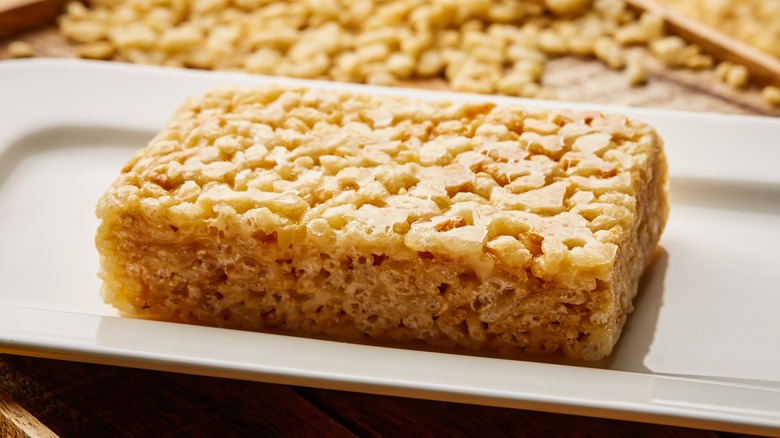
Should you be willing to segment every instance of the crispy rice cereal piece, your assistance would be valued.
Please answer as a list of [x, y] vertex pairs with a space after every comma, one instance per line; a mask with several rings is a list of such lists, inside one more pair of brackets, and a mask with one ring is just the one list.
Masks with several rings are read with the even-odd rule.
[[269, 87], [249, 90], [219, 89], [186, 103], [159, 134], [127, 164], [96, 207], [101, 222], [96, 239], [101, 258], [104, 299], [129, 315], [251, 330], [273, 330], [350, 340], [367, 336], [381, 342], [423, 341], [439, 348], [459, 347], [535, 353], [561, 351], [572, 359], [597, 360], [611, 353], [632, 305], [643, 270], [648, 266], [668, 215], [667, 170], [661, 139], [650, 126], [624, 117], [593, 112], [539, 111], [481, 103], [430, 102], [299, 88]]

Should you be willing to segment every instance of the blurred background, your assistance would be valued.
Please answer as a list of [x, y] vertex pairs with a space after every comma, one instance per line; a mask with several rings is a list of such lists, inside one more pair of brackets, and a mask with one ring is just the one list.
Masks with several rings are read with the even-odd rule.
[[242, 71], [252, 73], [395, 86], [408, 86], [536, 98], [780, 116], [780, 0], [329, 0], [89, 0], [84, 3], [59, 0], [0, 0], [0, 58], [25, 57], [71, 57], [197, 69]]

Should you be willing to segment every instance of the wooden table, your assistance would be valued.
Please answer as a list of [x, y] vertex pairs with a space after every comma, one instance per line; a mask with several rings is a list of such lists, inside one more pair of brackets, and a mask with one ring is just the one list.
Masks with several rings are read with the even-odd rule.
[[440, 436], [445, 437], [498, 436], [661, 437], [736, 437], [740, 435], [657, 425], [547, 413], [297, 387], [104, 366], [6, 355], [0, 355], [0, 391], [8, 394], [37, 419], [62, 437], [167, 436], [353, 436]]
[[[742, 435], [657, 425], [520, 410], [458, 404], [242, 381], [0, 354], [0, 436], [51, 436], [52, 432], [63, 437], [106, 436], [382, 436], [386, 435], [437, 436], [570, 436], [593, 437], [620, 436], [734, 437]], [[544, 84], [556, 90], [560, 98], [569, 100], [703, 111], [780, 116], [780, 109], [772, 109], [762, 102], [756, 88], [745, 92], [736, 92], [717, 82], [711, 72], [668, 71], [655, 64], [651, 65], [650, 85], [631, 89], [622, 73], [609, 71], [598, 63], [571, 58], [550, 61]], [[73, 50], [52, 27], [15, 37], [33, 44], [36, 56], [73, 57]], [[0, 60], [7, 57], [7, 40], [0, 40]], [[441, 82], [415, 85], [442, 88]]]

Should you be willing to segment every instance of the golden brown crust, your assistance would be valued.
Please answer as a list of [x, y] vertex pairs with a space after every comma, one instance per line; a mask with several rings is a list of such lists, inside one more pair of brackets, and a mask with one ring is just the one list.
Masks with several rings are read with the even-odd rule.
[[252, 90], [220, 89], [186, 103], [157, 137], [131, 161], [97, 205], [101, 224], [97, 238], [107, 301], [129, 313], [256, 330], [277, 327], [299, 333], [325, 333], [342, 338], [367, 335], [380, 340], [424, 340], [434, 345], [563, 352], [571, 357], [595, 360], [609, 353], [617, 339], [639, 282], [667, 218], [666, 167], [660, 139], [649, 126], [618, 116], [597, 113], [545, 112], [481, 103], [430, 102], [327, 91], [270, 87]]

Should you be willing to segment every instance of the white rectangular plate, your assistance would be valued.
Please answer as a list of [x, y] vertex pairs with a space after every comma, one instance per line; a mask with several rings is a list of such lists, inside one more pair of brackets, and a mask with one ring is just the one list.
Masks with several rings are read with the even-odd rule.
[[[303, 81], [236, 74], [212, 73], [66, 60], [30, 60], [0, 62], [0, 351], [48, 357], [264, 381], [597, 416], [727, 430], [780, 435], [780, 317], [780, 271], [777, 267], [780, 223], [780, 119], [623, 108]], [[98, 258], [92, 241], [97, 224], [93, 205], [135, 150], [145, 145], [186, 97], [200, 94], [216, 85], [252, 86], [270, 83], [302, 85], [436, 99], [477, 99], [545, 108], [594, 108], [642, 119], [654, 125], [665, 139], [671, 165], [673, 209], [658, 258], [645, 277], [636, 306], [617, 349], [609, 359], [593, 364], [558, 363], [556, 358], [511, 359], [353, 344], [121, 318], [99, 299]]]

